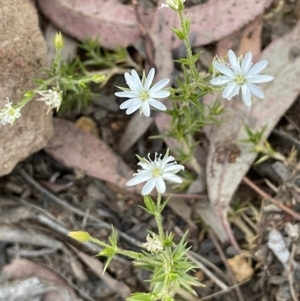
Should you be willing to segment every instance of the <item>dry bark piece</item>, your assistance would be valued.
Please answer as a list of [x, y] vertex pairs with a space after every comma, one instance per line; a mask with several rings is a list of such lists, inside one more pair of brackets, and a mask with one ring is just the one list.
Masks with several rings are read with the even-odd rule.
[[[7, 102], [7, 97], [15, 104], [21, 100], [24, 92], [33, 88], [34, 79], [41, 77], [42, 72], [46, 67], [46, 45], [39, 28], [38, 23], [37, 13], [31, 2], [27, 0], [20, 1], [16, 0], [1, 0], [0, 19], [0, 108], [1, 110]], [[42, 102], [32, 101], [21, 110], [22, 115], [13, 126], [0, 124], [0, 176], [10, 173], [16, 164], [35, 152], [44, 147], [52, 134], [51, 114], [46, 115], [47, 107]]]
[[[89, 37], [100, 38], [100, 42], [103, 47], [112, 49], [118, 46], [126, 47], [135, 44], [140, 38], [140, 34], [137, 27], [136, 17], [132, 5], [122, 5], [118, 0], [101, 1], [103, 0], [60, 0], [48, 1], [38, 0], [40, 6], [44, 14], [61, 30], [81, 40]], [[194, 46], [205, 45], [218, 40], [227, 36], [233, 32], [241, 28], [262, 13], [272, 2], [272, 0], [211, 0], [204, 4], [198, 5], [185, 9], [185, 13], [191, 16], [192, 21], [191, 28], [191, 35]], [[141, 9], [142, 17], [145, 23], [149, 28], [153, 22], [155, 11], [154, 9]], [[177, 17], [173, 22], [167, 19], [169, 23], [169, 30], [172, 27], [178, 27], [179, 22]], [[182, 42], [175, 38], [168, 49], [178, 47]], [[161, 39], [166, 39], [162, 34]], [[163, 9], [163, 13], [169, 9]]]

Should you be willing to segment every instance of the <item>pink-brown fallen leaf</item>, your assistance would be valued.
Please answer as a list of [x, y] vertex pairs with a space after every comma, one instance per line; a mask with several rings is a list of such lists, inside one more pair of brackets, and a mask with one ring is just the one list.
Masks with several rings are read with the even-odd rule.
[[248, 51], [252, 52], [254, 58], [258, 57], [260, 53], [261, 49], [261, 42], [262, 22], [262, 18], [263, 17], [259, 16], [239, 32], [240, 33], [235, 32], [222, 40], [218, 41], [217, 45], [216, 54], [220, 56], [224, 56], [227, 55], [229, 48], [236, 52], [237, 55], [245, 55]]
[[132, 178], [133, 172], [120, 157], [117, 156], [112, 149], [99, 139], [91, 134], [79, 128], [71, 122], [60, 118], [54, 118], [54, 135], [45, 149], [45, 151], [62, 163], [69, 167], [81, 170], [88, 175], [108, 182], [123, 190], [127, 189], [136, 192], [141, 191], [135, 186], [130, 188], [125, 185], [128, 180]]
[[[247, 137], [244, 127], [244, 125], [249, 126], [252, 131], [258, 131], [267, 126], [262, 139], [266, 139], [281, 117], [291, 105], [299, 94], [300, 90], [299, 80], [300, 76], [300, 20], [293, 31], [270, 44], [263, 52], [260, 59], [266, 59], [269, 63], [266, 73], [272, 75], [276, 78], [266, 85], [262, 86], [265, 96], [264, 100], [256, 99], [251, 108], [247, 108], [240, 99], [236, 98], [230, 101], [222, 100], [228, 104], [227, 111], [222, 117], [224, 121], [222, 125], [213, 128], [210, 135], [210, 145], [207, 163], [207, 176], [208, 194], [212, 207], [222, 222], [224, 227], [228, 229], [227, 214], [227, 210], [233, 194], [256, 157], [256, 153], [251, 152], [253, 145], [240, 142]], [[224, 236], [220, 239], [224, 240]]]
[[[91, 37], [100, 39], [101, 45], [106, 48], [113, 49], [119, 46], [126, 47], [134, 44], [139, 40], [140, 36], [137, 26], [136, 18], [132, 5], [122, 5], [118, 0], [111, 0], [107, 1], [99, 0], [58, 0], [48, 1], [38, 0], [40, 8], [46, 16], [62, 31], [81, 40]], [[194, 46], [205, 45], [223, 38], [235, 31], [238, 30], [262, 13], [272, 2], [272, 0], [211, 0], [204, 4], [198, 5], [185, 9], [185, 13], [191, 16], [192, 21], [191, 28], [191, 35]], [[146, 9], [140, 8], [144, 22], [150, 28], [153, 21], [155, 9]], [[180, 47], [181, 41], [175, 38], [168, 49]], [[169, 30], [172, 27], [178, 27], [178, 18], [169, 23]], [[160, 38], [164, 41], [164, 35]]]

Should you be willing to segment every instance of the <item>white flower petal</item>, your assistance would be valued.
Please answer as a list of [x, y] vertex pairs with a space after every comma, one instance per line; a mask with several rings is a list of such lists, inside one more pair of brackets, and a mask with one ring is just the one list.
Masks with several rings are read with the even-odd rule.
[[214, 68], [221, 73], [226, 75], [230, 78], [233, 79], [235, 77], [235, 73], [233, 72], [231, 68], [230, 68], [224, 64], [218, 63], [217, 62], [213, 64]]
[[239, 88], [239, 87], [234, 81], [233, 83], [229, 83], [223, 91], [222, 93], [222, 97], [227, 99], [230, 100], [231, 100], [232, 97], [238, 94]]
[[155, 69], [153, 67], [149, 72], [145, 82], [144, 86], [146, 90], [149, 90], [154, 78], [155, 73]]
[[126, 109], [131, 106], [137, 104], [139, 105], [139, 99], [137, 98], [131, 98], [133, 99], [129, 99], [124, 102], [120, 105], [120, 109]]
[[171, 173], [164, 173], [163, 175], [163, 179], [167, 180], [171, 182], [178, 183], [182, 183], [182, 179], [178, 176]]
[[247, 85], [249, 89], [251, 94], [259, 98], [263, 99], [264, 97], [264, 92], [257, 86], [253, 84], [249, 83]]
[[267, 66], [268, 62], [267, 60], [264, 60], [260, 61], [253, 65], [247, 73], [247, 75], [257, 75], [259, 73]]
[[124, 75], [126, 82], [130, 89], [134, 91], [135, 89], [136, 91], [136, 86], [134, 82], [134, 80], [131, 75], [132, 74], [130, 74], [126, 72]]
[[148, 180], [146, 176], [142, 177], [138, 175], [140, 174], [138, 174], [136, 175], [125, 184], [128, 186], [132, 186], [137, 185], [149, 180], [151, 178], [151, 174]]
[[132, 70], [131, 73], [131, 77], [132, 75], [133, 82], [135, 89], [131, 89], [133, 90], [138, 89], [136, 90], [142, 91], [144, 89], [143, 86], [143, 85], [140, 78], [138, 74], [135, 70]]
[[250, 107], [251, 105], [251, 94], [249, 89], [247, 85], [245, 83], [242, 87], [241, 85], [242, 95], [242, 97], [244, 102], [247, 107]]
[[180, 170], [184, 170], [184, 166], [179, 164], [176, 164], [172, 165], [168, 165], [163, 168], [164, 173], [165, 172], [169, 172], [176, 173], [180, 171]]
[[129, 115], [131, 114], [140, 108], [140, 104], [138, 103], [134, 103], [130, 105], [126, 111], [126, 114]]
[[139, 94], [135, 92], [131, 91], [124, 91], [122, 92], [118, 92], [114, 93], [117, 97], [121, 97], [123, 98], [127, 97], [131, 98], [135, 98], [139, 96]]
[[215, 78], [214, 78], [210, 80], [210, 83], [214, 85], [222, 85], [227, 84], [232, 81], [232, 78], [231, 78], [227, 76], [220, 76]]
[[153, 107], [159, 110], [163, 111], [167, 110], [167, 107], [162, 103], [161, 102], [154, 99], [149, 99], [149, 104]]
[[143, 187], [142, 191], [142, 195], [149, 195], [151, 193], [155, 186], [155, 179], [153, 178], [148, 181], [147, 182]]
[[236, 56], [232, 50], [229, 50], [228, 53], [228, 58], [232, 68], [235, 73], [235, 74], [239, 74], [240, 72], [240, 66], [238, 60]]
[[155, 184], [157, 191], [161, 194], [165, 193], [166, 189], [166, 185], [164, 181], [161, 177], [157, 177], [159, 178], [155, 178]]
[[252, 64], [252, 53], [250, 52], [248, 52], [245, 56], [241, 65], [241, 72], [242, 74], [246, 74], [249, 70]]
[[150, 94], [150, 98], [164, 98], [168, 97], [171, 93], [168, 91], [164, 90], [152, 91], [150, 89], [149, 96]]
[[263, 75], [257, 75], [249, 76], [247, 77], [247, 81], [251, 83], [264, 83], [272, 81], [274, 78], [274, 77], [270, 75], [266, 75], [262, 74]]
[[149, 117], [150, 115], [150, 107], [148, 101], [144, 101], [142, 104], [141, 108], [143, 113], [146, 117]]
[[158, 91], [159, 90], [166, 86], [169, 82], [169, 79], [167, 78], [165, 79], [163, 79], [156, 83], [150, 90], [150, 92]]

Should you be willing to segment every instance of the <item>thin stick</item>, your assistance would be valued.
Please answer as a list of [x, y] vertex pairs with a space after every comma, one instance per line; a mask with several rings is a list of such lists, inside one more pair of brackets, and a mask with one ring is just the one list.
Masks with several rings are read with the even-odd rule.
[[247, 279], [246, 281], [239, 283], [236, 284], [228, 288], [228, 290], [224, 290], [217, 292], [205, 297], [202, 297], [201, 300], [202, 301], [211, 299], [215, 297], [221, 296], [221, 295], [229, 293], [231, 291], [237, 287], [238, 287], [250, 281], [250, 279]]
[[243, 181], [251, 188], [255, 191], [263, 198], [270, 201], [272, 203], [281, 209], [288, 214], [294, 217], [295, 219], [300, 220], [300, 214], [297, 213], [272, 197], [261, 189], [254, 183], [249, 179], [247, 177], [243, 177]]

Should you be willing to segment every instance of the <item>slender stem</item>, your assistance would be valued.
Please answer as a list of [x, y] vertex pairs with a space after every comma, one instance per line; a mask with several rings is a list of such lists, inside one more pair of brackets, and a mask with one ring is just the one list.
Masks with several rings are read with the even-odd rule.
[[56, 47], [56, 52], [55, 57], [53, 63], [55, 75], [57, 75], [59, 73], [61, 62], [61, 49], [57, 49]]
[[274, 198], [272, 197], [261, 189], [253, 182], [248, 178], [247, 177], [243, 177], [243, 181], [251, 188], [255, 191], [262, 197], [267, 200], [268, 200], [275, 205], [281, 209], [286, 213], [290, 215], [294, 218], [298, 220], [300, 220], [300, 214], [299, 214], [293, 210], [283, 204]]
[[89, 241], [100, 246], [104, 248], [110, 248], [111, 246], [105, 243], [100, 240], [93, 237], [92, 238], [91, 236]]
[[89, 241], [104, 248], [109, 248], [114, 249], [115, 254], [118, 254], [126, 256], [132, 259], [139, 260], [146, 262], [151, 265], [156, 266], [158, 265], [158, 262], [147, 257], [140, 253], [135, 252], [133, 251], [129, 251], [121, 249], [116, 246], [116, 247], [109, 245], [105, 243], [100, 240], [93, 237], [92, 238], [91, 236]]
[[178, 11], [181, 27], [182, 31], [183, 31], [185, 36], [184, 41], [187, 51], [187, 58], [188, 58], [190, 62], [189, 66], [194, 80], [196, 83], [198, 80], [198, 73], [196, 69], [195, 64], [193, 61], [193, 56], [191, 47], [189, 39], [189, 32], [186, 32], [184, 25], [184, 17], [182, 11]]
[[161, 212], [160, 208], [161, 204], [161, 195], [159, 192], [157, 199], [157, 209], [155, 213], [155, 217], [158, 228], [159, 236], [162, 243], [163, 243], [164, 239], [164, 235], [162, 223], [161, 218]]

